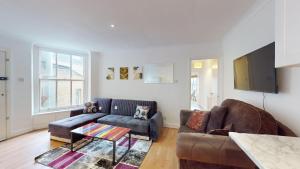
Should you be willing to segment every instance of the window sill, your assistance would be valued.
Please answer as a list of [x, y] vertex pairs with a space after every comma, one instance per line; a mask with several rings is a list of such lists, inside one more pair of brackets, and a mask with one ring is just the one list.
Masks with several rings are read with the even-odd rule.
[[32, 116], [36, 116], [43, 115], [52, 114], [59, 113], [70, 112], [74, 110], [82, 109], [85, 108], [81, 106], [79, 107], [75, 107], [63, 109], [53, 110], [45, 111], [32, 114]]

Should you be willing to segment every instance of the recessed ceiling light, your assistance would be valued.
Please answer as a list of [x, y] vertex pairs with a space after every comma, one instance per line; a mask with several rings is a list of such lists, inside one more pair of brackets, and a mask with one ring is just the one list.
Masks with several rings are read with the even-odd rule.
[[115, 25], [113, 24], [110, 25], [111, 28], [115, 28]]

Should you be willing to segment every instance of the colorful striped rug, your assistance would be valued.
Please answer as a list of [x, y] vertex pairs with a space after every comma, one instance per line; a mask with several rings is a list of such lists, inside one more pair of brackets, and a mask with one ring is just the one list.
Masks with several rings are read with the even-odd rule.
[[[121, 161], [121, 162], [114, 166], [111, 165], [112, 157], [112, 143], [113, 142], [99, 139], [92, 141], [88, 138], [85, 138], [73, 144], [82, 148], [74, 152], [70, 152], [70, 145], [68, 144], [54, 149], [42, 154], [35, 158], [36, 163], [37, 163], [56, 169], [137, 169], [142, 163], [146, 155], [150, 148], [152, 141], [142, 140], [143, 139], [132, 138], [131, 143], [131, 148]], [[121, 157], [126, 151], [128, 147], [128, 137], [123, 137], [117, 142], [116, 157], [117, 159]], [[88, 144], [86, 143], [91, 142]]]

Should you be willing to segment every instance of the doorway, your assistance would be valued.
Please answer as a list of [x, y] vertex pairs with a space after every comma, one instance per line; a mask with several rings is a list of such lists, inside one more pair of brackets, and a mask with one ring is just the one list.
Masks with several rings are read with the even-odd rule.
[[209, 110], [218, 103], [218, 60], [216, 59], [202, 59], [200, 60], [191, 60], [191, 94], [190, 101], [191, 105], [190, 106], [192, 110]]
[[6, 93], [6, 79], [7, 81], [6, 72], [6, 54], [5, 52], [0, 50], [0, 141], [5, 140], [7, 136], [7, 123], [6, 116], [7, 118], [6, 100], [7, 102]]

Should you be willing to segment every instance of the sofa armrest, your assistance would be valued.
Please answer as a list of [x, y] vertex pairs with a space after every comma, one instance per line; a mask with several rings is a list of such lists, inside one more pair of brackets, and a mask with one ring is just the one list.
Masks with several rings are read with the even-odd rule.
[[150, 136], [152, 140], [156, 141], [159, 137], [163, 127], [163, 117], [161, 112], [157, 112], [156, 114], [151, 117], [150, 122]]
[[181, 126], [186, 124], [189, 118], [193, 111], [191, 110], [181, 110], [180, 113], [180, 124]]
[[213, 135], [198, 133], [178, 133], [176, 153], [179, 159], [183, 160], [196, 161], [201, 163], [222, 165], [234, 167], [249, 168], [255, 168], [255, 165], [248, 157], [229, 137], [225, 136], [221, 136]]
[[283, 124], [281, 122], [277, 121], [278, 131], [278, 135], [285, 136], [297, 137], [297, 136], [293, 131]]
[[77, 109], [75, 110], [71, 110], [70, 114], [70, 118], [71, 117], [83, 114], [83, 109]]

